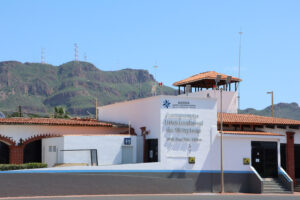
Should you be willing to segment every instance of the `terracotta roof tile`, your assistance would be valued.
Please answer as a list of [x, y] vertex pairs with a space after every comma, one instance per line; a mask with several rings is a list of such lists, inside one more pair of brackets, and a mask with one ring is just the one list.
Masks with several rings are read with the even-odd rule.
[[[267, 132], [251, 131], [223, 131], [224, 134], [242, 135], [256, 135], [260, 136], [258, 135], [263, 136], [284, 136], [284, 135], [276, 133]], [[220, 131], [219, 132], [220, 134]]]
[[[221, 80], [226, 80], [229, 75], [227, 75], [215, 72], [216, 71], [207, 71], [209, 72], [205, 72], [197, 74], [193, 76], [187, 78], [183, 80], [173, 83], [174, 86], [177, 86], [184, 85], [192, 83], [203, 80], [215, 80], [217, 76], [217, 75], [221, 75]], [[238, 82], [242, 81], [241, 79], [234, 77], [232, 77], [232, 82]]]
[[[271, 117], [261, 116], [250, 114], [245, 114], [227, 113], [223, 113], [223, 123], [228, 124], [241, 124], [260, 125], [300, 125], [300, 120], [296, 120], [280, 118]], [[220, 123], [220, 113], [218, 113], [218, 123]]]
[[95, 120], [89, 120], [83, 119], [85, 120], [73, 119], [63, 119], [45, 118], [1, 118], [0, 120], [0, 124], [22, 124], [41, 125], [54, 125], [73, 126], [92, 126], [105, 127], [109, 127], [118, 126], [112, 123], [103, 122], [99, 122]]

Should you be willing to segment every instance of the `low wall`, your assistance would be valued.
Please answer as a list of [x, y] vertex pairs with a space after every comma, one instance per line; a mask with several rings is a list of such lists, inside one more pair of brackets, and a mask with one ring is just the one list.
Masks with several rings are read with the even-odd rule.
[[[141, 172], [114, 172], [80, 171], [74, 172], [70, 171], [50, 172], [39, 172], [32, 170], [32, 174], [30, 171], [22, 172], [17, 172], [0, 173], [0, 179], [1, 197], [24, 196], [73, 195], [83, 194], [87, 195], [100, 194], [145, 194], [158, 193], [156, 194], [207, 192], [220, 192], [220, 174], [211, 172], [199, 172], [201, 173], [179, 171]], [[224, 177], [225, 183], [225, 192], [251, 192], [249, 178], [254, 174], [246, 173], [225, 173]]]

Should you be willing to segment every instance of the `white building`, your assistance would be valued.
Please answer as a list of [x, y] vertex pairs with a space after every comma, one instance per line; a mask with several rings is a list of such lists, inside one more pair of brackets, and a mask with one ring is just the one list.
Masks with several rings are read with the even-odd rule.
[[[214, 180], [203, 179], [201, 183], [198, 179], [198, 185], [208, 183], [214, 188], [218, 188], [221, 167], [220, 158], [220, 125], [221, 111], [220, 88], [224, 89], [222, 95], [223, 127], [223, 168], [225, 175], [225, 181], [230, 187], [225, 190], [230, 191], [265, 192], [271, 191], [268, 185], [275, 185], [275, 189], [282, 192], [292, 191], [297, 178], [300, 178], [300, 149], [292, 143], [300, 144], [300, 134], [299, 129], [300, 121], [243, 114], [237, 114], [238, 101], [236, 92], [240, 79], [221, 74], [221, 78], [217, 86], [215, 80], [219, 73], [213, 72], [205, 72], [174, 83], [179, 89], [179, 96], [159, 96], [108, 105], [99, 108], [99, 120], [106, 121], [113, 121], [119, 123], [130, 123], [135, 130], [142, 129], [137, 138], [138, 162], [157, 162], [157, 163], [128, 166], [132, 169], [140, 169], [175, 170], [189, 172], [198, 172], [201, 177], [214, 176]], [[235, 90], [231, 91], [231, 84], [235, 84]], [[299, 162], [297, 155], [294, 160], [294, 154], [299, 155]], [[183, 95], [180, 87], [184, 88]], [[220, 189], [211, 189], [211, 191], [215, 191]]]
[[[5, 146], [11, 153], [9, 158], [11, 163], [21, 163], [26, 161], [25, 155], [35, 155], [50, 166], [60, 163], [85, 163], [89, 165], [98, 165], [93, 167], [89, 166], [79, 168], [85, 170], [99, 170], [99, 173], [112, 172], [144, 177], [148, 176], [179, 180], [183, 178], [192, 188], [192, 192], [220, 192], [221, 162], [221, 135], [223, 139], [223, 167], [226, 192], [292, 192], [294, 185], [300, 177], [300, 121], [243, 114], [237, 114], [238, 101], [236, 92], [240, 79], [215, 72], [204, 72], [173, 84], [179, 88], [177, 96], [168, 96], [164, 95], [122, 102], [104, 106], [98, 108], [98, 122], [90, 121], [42, 119], [0, 119], [1, 142], [3, 150]], [[33, 147], [29, 148], [36, 153], [38, 148], [41, 155], [26, 152], [26, 148], [31, 142]], [[216, 85], [217, 75], [221, 75], [220, 80]], [[63, 170], [67, 168], [46, 169], [49, 170]], [[220, 134], [221, 124], [223, 125], [223, 134]], [[40, 141], [39, 145], [34, 145], [33, 141]], [[231, 87], [232, 83], [236, 86], [232, 92]], [[79, 169], [77, 166], [66, 169]], [[221, 99], [221, 86], [222, 90], [222, 102]], [[137, 182], [137, 187], [142, 183]]]
[[[136, 137], [133, 132], [133, 130], [129, 131], [128, 125], [98, 122], [95, 120], [55, 119], [29, 118], [5, 118], [0, 120], [0, 159], [1, 163], [14, 163], [16, 164], [32, 162], [42, 162], [47, 163], [49, 167], [59, 164], [69, 163], [67, 164], [77, 163], [89, 165], [108, 165], [132, 162], [136, 162]], [[125, 148], [124, 152], [132, 151], [132, 155], [123, 158], [121, 153], [123, 148]], [[124, 140], [131, 140], [131, 144], [124, 145]]]

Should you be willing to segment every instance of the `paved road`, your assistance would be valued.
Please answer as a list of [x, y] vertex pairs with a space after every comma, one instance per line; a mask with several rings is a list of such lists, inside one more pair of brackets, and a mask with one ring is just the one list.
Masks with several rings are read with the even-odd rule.
[[110, 195], [102, 196], [98, 195], [90, 196], [78, 196], [44, 197], [28, 197], [6, 198], [0, 198], [0, 200], [9, 200], [13, 199], [24, 200], [35, 200], [39, 199], [52, 200], [70, 200], [68, 199], [77, 200], [300, 200], [300, 195], [255, 195], [237, 194], [233, 195], [229, 194], [224, 195], [212, 194], [186, 194], [182, 195]]

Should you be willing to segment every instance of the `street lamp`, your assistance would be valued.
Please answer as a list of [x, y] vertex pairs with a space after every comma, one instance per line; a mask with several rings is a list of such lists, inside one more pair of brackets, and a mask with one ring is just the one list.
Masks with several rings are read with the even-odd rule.
[[274, 92], [272, 91], [268, 92], [267, 93], [267, 94], [271, 94], [272, 108], [272, 117], [274, 117]]
[[[223, 162], [223, 119], [222, 102], [222, 98], [223, 88], [220, 88], [220, 132], [221, 136], [220, 147], [220, 160], [221, 176], [221, 183], [220, 181], [221, 187], [221, 193], [224, 193], [224, 179]], [[218, 83], [219, 83], [221, 79], [221, 75], [217, 75], [216, 79], [215, 80], [217, 88], [218, 88]]]

